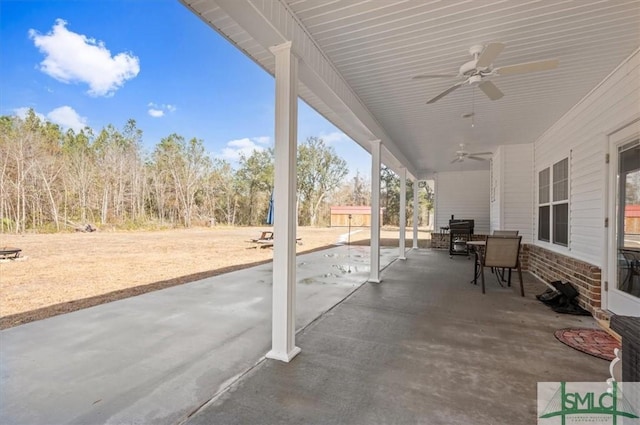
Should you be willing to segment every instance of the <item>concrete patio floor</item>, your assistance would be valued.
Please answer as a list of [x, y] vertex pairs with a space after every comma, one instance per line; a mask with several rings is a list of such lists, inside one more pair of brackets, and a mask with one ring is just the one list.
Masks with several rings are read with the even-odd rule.
[[568, 327], [598, 327], [592, 318], [556, 314], [534, 298], [546, 288], [532, 276], [526, 273], [525, 299], [520, 297], [516, 288], [500, 288], [493, 276], [489, 275], [486, 295], [482, 295], [479, 287], [469, 284], [474, 264], [463, 256], [450, 259], [444, 251], [412, 250], [405, 261], [396, 261], [383, 272], [381, 284], [365, 284], [337, 306], [298, 334], [297, 343], [303, 350], [290, 364], [265, 359], [186, 421], [188, 425], [213, 424], [435, 424], [513, 425], [536, 423], [536, 386], [538, 381], [604, 381], [608, 376], [608, 362], [574, 350], [558, 342], [553, 335], [555, 330]]
[[[271, 321], [272, 263], [250, 268], [98, 306], [0, 331], [0, 424], [173, 424], [181, 422], [198, 407], [210, 399], [238, 375], [254, 366], [271, 347]], [[301, 329], [344, 298], [366, 281], [369, 275], [369, 247], [340, 246], [297, 257], [297, 328]], [[398, 248], [382, 248], [381, 265], [386, 266], [398, 256]]]

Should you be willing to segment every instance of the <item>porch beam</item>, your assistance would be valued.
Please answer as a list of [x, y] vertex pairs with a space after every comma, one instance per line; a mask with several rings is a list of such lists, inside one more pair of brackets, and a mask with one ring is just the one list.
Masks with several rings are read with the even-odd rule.
[[406, 239], [406, 183], [407, 171], [405, 167], [401, 167], [399, 171], [400, 171], [400, 200], [399, 223], [399, 260], [406, 260], [405, 237]]
[[272, 349], [266, 354], [267, 358], [288, 362], [301, 351], [295, 344], [296, 264], [295, 260], [296, 250], [296, 168], [297, 146], [297, 69], [298, 61], [291, 51], [291, 42], [286, 42], [270, 49], [275, 56], [275, 141], [274, 218], [273, 275], [272, 325]]
[[370, 254], [370, 275], [369, 282], [380, 283], [380, 192], [380, 180], [381, 158], [381, 140], [375, 140], [371, 142], [371, 158], [372, 162], [371, 175], [371, 231]]

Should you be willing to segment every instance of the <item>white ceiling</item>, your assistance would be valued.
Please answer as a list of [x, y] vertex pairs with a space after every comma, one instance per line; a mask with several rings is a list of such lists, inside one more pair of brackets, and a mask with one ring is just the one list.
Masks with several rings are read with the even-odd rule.
[[[602, 1], [580, 0], [441, 0], [378, 0], [368, 1], [346, 0], [282, 0], [285, 6], [311, 38], [404, 156], [403, 161], [421, 177], [437, 171], [488, 169], [488, 162], [467, 160], [462, 163], [449, 163], [462, 142], [469, 151], [491, 151], [504, 144], [531, 143], [595, 87], [640, 45], [640, 0], [612, 0]], [[417, 74], [456, 74], [460, 66], [471, 59], [468, 51], [471, 45], [501, 42], [507, 46], [493, 63], [495, 67], [554, 58], [560, 60], [558, 69], [523, 75], [501, 76], [491, 79], [505, 95], [502, 99], [491, 101], [477, 88], [465, 85], [432, 105], [425, 102], [460, 80], [455, 78], [411, 79]], [[242, 5], [280, 0], [234, 0], [235, 4], [224, 0], [181, 0], [190, 8], [267, 70], [273, 72], [273, 57], [264, 46], [264, 40], [255, 40], [236, 21]], [[309, 90], [301, 87], [300, 96], [340, 127], [340, 116], [325, 105]], [[473, 112], [475, 125], [462, 114]]]

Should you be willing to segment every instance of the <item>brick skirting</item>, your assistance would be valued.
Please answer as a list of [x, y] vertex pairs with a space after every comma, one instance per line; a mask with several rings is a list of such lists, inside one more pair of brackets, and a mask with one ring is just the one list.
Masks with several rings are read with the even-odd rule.
[[528, 252], [528, 265], [527, 270], [541, 279], [546, 282], [550, 282], [558, 280], [565, 282], [570, 282], [578, 290], [580, 306], [586, 309], [595, 315], [600, 312], [601, 302], [601, 269], [597, 266], [560, 254], [553, 252], [541, 247], [527, 244]]

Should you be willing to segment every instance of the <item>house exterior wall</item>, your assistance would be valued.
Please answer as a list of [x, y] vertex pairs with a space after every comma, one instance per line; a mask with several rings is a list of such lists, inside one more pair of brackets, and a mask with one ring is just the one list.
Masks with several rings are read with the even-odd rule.
[[496, 151], [491, 159], [490, 172], [490, 232], [493, 232], [494, 230], [503, 228], [503, 214], [504, 210], [502, 206], [502, 188], [504, 184], [504, 180], [502, 163], [503, 153], [503, 147], [501, 146]]
[[[607, 135], [615, 129], [632, 121], [640, 112], [640, 52], [636, 52], [534, 143], [534, 158], [536, 182], [534, 193], [537, 193], [537, 176], [539, 171], [564, 158], [569, 157], [569, 246], [565, 247], [534, 240], [535, 245], [575, 258], [600, 267], [604, 267], [606, 248], [604, 221], [606, 208], [607, 166], [605, 156], [608, 151]], [[537, 209], [534, 203], [534, 235], [537, 235]]]
[[490, 228], [489, 193], [489, 170], [479, 171], [443, 172], [435, 174], [435, 222], [434, 231], [438, 231], [440, 227], [448, 226], [452, 214], [457, 219], [474, 219], [474, 233], [488, 233]]
[[[526, 220], [530, 223], [529, 243], [526, 247], [527, 269], [545, 281], [563, 280], [571, 282], [580, 292], [581, 305], [599, 318], [606, 314], [600, 310], [602, 299], [601, 295], [603, 278], [606, 270], [607, 234], [604, 223], [607, 212], [607, 180], [608, 166], [604, 160], [609, 148], [607, 135], [637, 119], [640, 115], [640, 49], [632, 55], [538, 139], [533, 143], [531, 155], [533, 161], [529, 179], [519, 166], [508, 167], [511, 146], [501, 146], [494, 158], [494, 169], [497, 173], [496, 191], [500, 190], [491, 206], [491, 225], [506, 228], [518, 224], [518, 229], [524, 232]], [[568, 247], [538, 240], [538, 172], [568, 157], [569, 165], [569, 226]], [[508, 201], [509, 196], [517, 193], [518, 189], [511, 184], [523, 178], [523, 186], [530, 185], [530, 218], [520, 216], [522, 209]]]
[[533, 144], [521, 144], [519, 145], [504, 145], [499, 147], [493, 158], [492, 164], [493, 168], [492, 173], [493, 185], [491, 197], [491, 230], [518, 230], [522, 238], [523, 243], [531, 243], [533, 239], [532, 229], [533, 221], [533, 189], [534, 185], [533, 174]]

